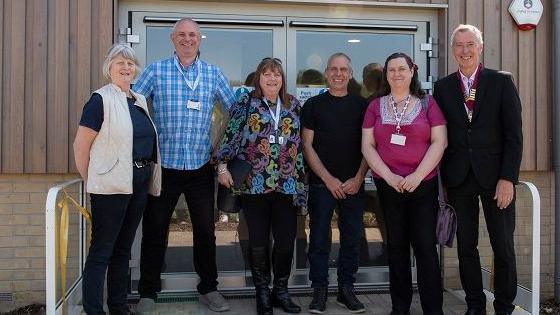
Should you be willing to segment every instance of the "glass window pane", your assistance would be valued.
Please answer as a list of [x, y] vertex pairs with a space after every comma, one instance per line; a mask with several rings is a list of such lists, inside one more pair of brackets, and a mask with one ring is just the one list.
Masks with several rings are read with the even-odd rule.
[[297, 82], [298, 96], [301, 100], [322, 92], [325, 86], [324, 73], [329, 55], [338, 52], [345, 52], [352, 60], [354, 82], [351, 82], [350, 91], [367, 97], [371, 93], [362, 87], [363, 83], [362, 75], [364, 66], [374, 62], [383, 65], [386, 58], [394, 52], [404, 52], [413, 57], [413, 34], [395, 34], [330, 31], [298, 31], [296, 35], [297, 59]]
[[[271, 29], [267, 30], [243, 29], [219, 28], [206, 28], [202, 27], [201, 32], [203, 37], [200, 49], [202, 59], [221, 68], [233, 87], [237, 87], [244, 84], [248, 75], [255, 70], [257, 65], [265, 57], [273, 56], [273, 50], [272, 43], [273, 33]], [[148, 26], [146, 33], [149, 48], [146, 52], [146, 60], [147, 64], [171, 56], [174, 51], [170, 38], [172, 26]]]

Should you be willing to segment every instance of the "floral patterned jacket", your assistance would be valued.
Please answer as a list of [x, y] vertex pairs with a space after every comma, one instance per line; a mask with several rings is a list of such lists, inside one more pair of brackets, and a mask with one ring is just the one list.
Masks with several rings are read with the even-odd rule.
[[274, 192], [294, 195], [294, 206], [305, 206], [306, 194], [304, 182], [305, 176], [301, 137], [300, 111], [301, 105], [295, 97], [289, 95], [290, 106], [288, 110], [282, 104], [278, 135], [284, 137], [284, 144], [269, 143], [269, 135], [275, 135], [274, 122], [268, 106], [262, 99], [251, 97], [242, 98], [230, 111], [231, 117], [220, 145], [213, 157], [213, 163], [225, 163], [236, 157], [243, 160], [250, 161], [253, 167], [241, 189], [242, 194], [263, 194]]

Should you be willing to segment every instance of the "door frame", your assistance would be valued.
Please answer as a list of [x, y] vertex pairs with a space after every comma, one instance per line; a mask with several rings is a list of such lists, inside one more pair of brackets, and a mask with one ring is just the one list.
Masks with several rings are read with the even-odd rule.
[[[137, 52], [141, 64], [146, 62], [146, 26], [153, 25], [171, 24], [179, 18], [188, 17], [198, 21], [202, 27], [209, 25], [220, 25], [220, 27], [233, 28], [273, 29], [273, 55], [285, 61], [288, 91], [295, 95], [296, 87], [296, 65], [294, 61], [296, 57], [295, 39], [297, 30], [316, 30], [317, 26], [310, 23], [320, 23], [325, 31], [341, 30], [359, 32], [370, 29], [393, 33], [409, 33], [414, 31], [414, 61], [421, 65], [419, 74], [423, 82], [429, 74], [437, 73], [438, 62], [431, 62], [428, 53], [420, 50], [420, 44], [437, 31], [438, 11], [431, 8], [380, 8], [368, 7], [365, 15], [362, 11], [350, 12], [343, 18], [333, 12], [329, 12], [330, 8], [316, 5], [274, 4], [237, 3], [238, 8], [228, 8], [200, 1], [192, 2], [190, 8], [194, 13], [190, 13], [176, 1], [167, 1], [160, 5], [143, 1], [123, 2], [119, 7], [119, 40], [125, 41], [128, 34], [137, 35], [140, 42], [132, 45]], [[172, 294], [195, 294], [198, 278], [195, 272], [162, 275], [162, 283], [163, 291]], [[388, 267], [359, 267], [356, 288], [373, 288], [388, 289]], [[250, 271], [237, 271], [219, 272], [220, 289], [230, 293], [251, 291]], [[131, 260], [132, 290], [135, 293], [139, 276], [139, 259], [141, 231], [140, 225], [133, 248], [136, 258]], [[299, 289], [308, 288], [307, 269], [296, 270], [294, 265], [289, 287]], [[330, 282], [336, 285], [336, 269], [331, 268], [329, 272]], [[416, 280], [416, 267], [412, 264], [413, 279]], [[228, 12], [243, 12], [243, 14], [228, 14]], [[337, 5], [342, 8], [351, 6]], [[316, 16], [328, 16], [319, 18]]]

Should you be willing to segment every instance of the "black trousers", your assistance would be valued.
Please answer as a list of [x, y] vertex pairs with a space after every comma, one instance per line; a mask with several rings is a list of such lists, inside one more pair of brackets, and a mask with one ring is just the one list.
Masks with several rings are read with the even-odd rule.
[[129, 285], [129, 263], [131, 252], [131, 247], [140, 221], [145, 208], [151, 171], [150, 167], [139, 168], [133, 167], [133, 194], [113, 194], [109, 195], [95, 194], [90, 194], [92, 218], [92, 237], [88, 254], [84, 269], [82, 282], [83, 304], [84, 311], [89, 315], [98, 314], [105, 314], [103, 307], [103, 296], [105, 277], [107, 272], [107, 304], [111, 314], [128, 314], [127, 297]]
[[486, 305], [486, 299], [483, 290], [481, 267], [478, 249], [479, 225], [479, 197], [482, 204], [490, 241], [494, 254], [494, 293], [495, 297], [494, 306], [496, 313], [511, 313], [514, 308], [513, 303], [517, 290], [516, 260], [515, 256], [513, 235], [515, 227], [515, 198], [509, 206], [503, 210], [498, 209], [496, 200], [493, 199], [495, 192], [495, 187], [490, 190], [482, 188], [478, 183], [471, 171], [464, 182], [456, 187], [448, 188], [448, 201], [456, 209], [458, 222], [457, 233], [457, 243], [461, 282], [466, 294], [465, 299], [469, 308], [478, 309], [484, 309]]
[[437, 200], [437, 177], [421, 183], [413, 193], [399, 193], [381, 179], [375, 179], [375, 183], [378, 190], [381, 206], [384, 212], [386, 225], [388, 248], [390, 280], [390, 290], [393, 311], [402, 312], [408, 312], [412, 301], [412, 285], [410, 251], [410, 246], [412, 246], [416, 260], [419, 293], [424, 314], [442, 314], [443, 294], [438, 254], [436, 248], [436, 238], [435, 233], [438, 207]]
[[249, 239], [250, 248], [263, 247], [268, 247], [270, 234], [272, 232], [275, 250], [289, 251], [293, 252], [296, 233], [297, 219], [297, 209], [293, 204], [293, 196], [274, 192], [265, 194], [248, 194], [242, 195], [242, 203], [244, 216], [248, 227]]
[[193, 229], [193, 261], [195, 270], [201, 279], [196, 289], [202, 295], [216, 290], [217, 286], [216, 247], [214, 229], [214, 171], [212, 166], [208, 163], [201, 168], [194, 170], [186, 170], [162, 169], [162, 191], [159, 197], [148, 197], [148, 203], [143, 222], [143, 233], [141, 249], [141, 275], [138, 288], [141, 297], [155, 298], [161, 289], [161, 273], [167, 245], [167, 239], [171, 217], [180, 195], [184, 194], [188, 206]]

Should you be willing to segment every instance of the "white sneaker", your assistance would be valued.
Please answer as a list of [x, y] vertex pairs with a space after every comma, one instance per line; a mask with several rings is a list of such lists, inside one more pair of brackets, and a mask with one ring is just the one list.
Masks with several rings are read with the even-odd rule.
[[155, 314], [155, 302], [153, 299], [149, 298], [141, 298], [139, 302], [136, 306], [135, 310], [137, 315], [151, 315]]
[[211, 310], [215, 312], [220, 312], [229, 311], [230, 308], [229, 305], [222, 295], [217, 291], [213, 291], [199, 297], [199, 302], [205, 305]]

